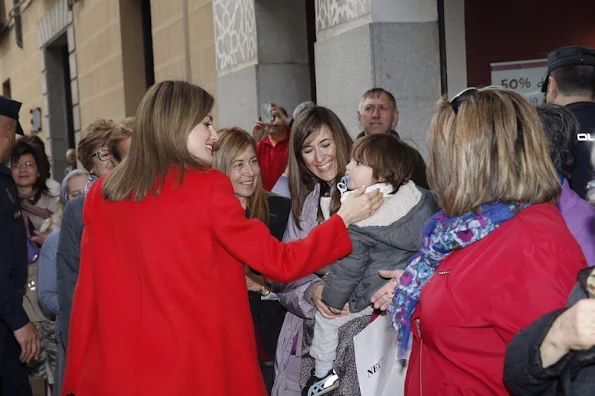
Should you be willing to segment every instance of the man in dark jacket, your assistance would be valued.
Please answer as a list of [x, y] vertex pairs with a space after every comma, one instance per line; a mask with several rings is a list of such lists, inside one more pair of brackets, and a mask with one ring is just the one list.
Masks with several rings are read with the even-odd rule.
[[595, 319], [595, 301], [592, 294], [594, 285], [593, 268], [587, 268], [579, 273], [579, 282], [571, 292], [568, 302], [568, 307], [546, 314], [516, 335], [507, 347], [504, 372], [504, 381], [512, 395], [569, 396], [585, 396], [595, 394], [595, 338], [592, 324]]
[[591, 152], [595, 136], [595, 50], [576, 46], [557, 49], [548, 55], [548, 74], [541, 90], [546, 93], [546, 102], [564, 106], [574, 114], [580, 123], [580, 132], [576, 137], [575, 143], [576, 153], [576, 165], [571, 182], [571, 188], [584, 200], [586, 196], [586, 187], [589, 182], [595, 180], [595, 174], [591, 160]]
[[23, 307], [24, 288], [27, 277], [27, 251], [25, 227], [19, 205], [17, 190], [10, 171], [4, 164], [7, 162], [10, 151], [15, 141], [15, 133], [23, 135], [23, 131], [18, 120], [18, 114], [22, 104], [0, 95], [0, 262], [0, 395], [29, 396], [32, 392], [28, 379], [26, 363], [38, 358], [41, 349], [39, 333], [28, 317]]
[[[395, 97], [392, 93], [382, 88], [373, 88], [364, 93], [361, 99], [357, 113], [358, 120], [363, 130], [356, 138], [356, 140], [366, 135], [382, 133], [390, 133], [400, 138], [399, 134], [395, 131], [399, 118], [399, 114]], [[417, 185], [425, 189], [429, 189], [426, 176], [426, 165], [421, 154], [416, 150], [417, 156], [417, 162], [412, 177], [412, 181]]]

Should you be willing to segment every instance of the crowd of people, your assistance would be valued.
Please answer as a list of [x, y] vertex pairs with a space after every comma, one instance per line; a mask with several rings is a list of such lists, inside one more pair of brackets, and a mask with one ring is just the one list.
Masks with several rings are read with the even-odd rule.
[[53, 179], [42, 139], [24, 135], [18, 119], [21, 103], [0, 95], [0, 158], [0, 207], [2, 227], [0, 254], [0, 395], [31, 396], [30, 376], [43, 378], [53, 395], [148, 395], [345, 396], [360, 395], [353, 338], [380, 315], [389, 315], [398, 345], [397, 358], [407, 360], [405, 395], [583, 395], [595, 393], [595, 331], [595, 207], [588, 200], [595, 181], [590, 143], [577, 140], [577, 134], [595, 134], [595, 50], [569, 46], [550, 53], [545, 88], [546, 104], [536, 107], [515, 91], [498, 87], [469, 88], [450, 99], [440, 98], [429, 128], [427, 165], [417, 148], [398, 133], [399, 112], [394, 94], [378, 87], [365, 92], [354, 112], [363, 130], [353, 139], [332, 109], [304, 101], [291, 114], [274, 102], [249, 132], [233, 126], [216, 131], [211, 115], [215, 99], [202, 88], [184, 81], [161, 81], [149, 89], [134, 116], [117, 122], [100, 118], [86, 127], [76, 152], [69, 149], [61, 185]]

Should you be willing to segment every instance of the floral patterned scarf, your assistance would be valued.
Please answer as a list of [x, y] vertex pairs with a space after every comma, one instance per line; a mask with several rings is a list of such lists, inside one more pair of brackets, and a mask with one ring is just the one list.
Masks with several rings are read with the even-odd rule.
[[433, 216], [424, 227], [420, 249], [418, 253], [412, 256], [404, 273], [400, 278], [395, 290], [394, 296], [389, 308], [389, 313], [392, 317], [393, 327], [397, 330], [398, 344], [398, 359], [404, 359], [408, 356], [409, 340], [411, 329], [411, 320], [420, 298], [420, 294], [423, 287], [433, 275], [440, 263], [454, 251], [465, 247], [484, 238], [504, 222], [512, 218], [531, 204], [520, 202], [506, 204], [497, 202], [495, 203], [482, 205], [479, 213], [468, 212], [460, 216], [450, 217], [442, 210]]
[[84, 194], [86, 195], [93, 184], [97, 179], [98, 181], [98, 176], [94, 175], [96, 174], [91, 173], [90, 175], [89, 173], [89, 179], [84, 189]]

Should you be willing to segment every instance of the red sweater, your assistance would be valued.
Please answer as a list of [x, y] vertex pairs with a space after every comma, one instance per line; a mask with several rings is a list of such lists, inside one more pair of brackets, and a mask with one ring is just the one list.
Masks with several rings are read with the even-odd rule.
[[419, 319], [422, 339], [418, 338], [417, 324], [413, 324], [414, 341], [408, 369], [405, 389], [408, 396], [493, 395], [508, 395], [502, 379], [505, 351], [507, 345], [516, 333], [545, 313], [564, 306], [569, 293], [576, 281], [578, 271], [587, 265], [580, 247], [569, 231], [557, 208], [549, 204], [538, 204], [528, 208], [483, 239], [454, 253], [443, 262], [428, 284], [424, 288], [413, 320]]
[[288, 133], [286, 137], [273, 145], [268, 136], [261, 140], [257, 146], [257, 156], [260, 168], [263, 187], [266, 191], [271, 191], [287, 167], [290, 135]]
[[287, 282], [304, 276], [350, 253], [351, 242], [343, 222], [337, 215], [318, 227], [306, 239], [287, 244], [278, 242], [261, 221], [247, 219], [227, 177], [218, 171], [187, 171], [181, 185], [176, 185], [178, 171], [171, 171], [159, 196], [149, 196], [141, 202], [107, 202], [101, 194], [103, 179], [96, 182], [87, 195], [83, 215], [85, 226], [82, 241], [80, 275], [75, 291], [63, 393], [72, 392], [82, 396], [131, 395], [156, 396], [218, 395], [225, 396], [265, 396], [266, 392], [258, 363], [253, 321], [250, 312], [242, 262], [276, 281]]

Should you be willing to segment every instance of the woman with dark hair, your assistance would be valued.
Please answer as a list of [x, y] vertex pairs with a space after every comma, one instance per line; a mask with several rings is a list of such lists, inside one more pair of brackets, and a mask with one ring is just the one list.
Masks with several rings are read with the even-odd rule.
[[[13, 179], [17, 185], [23, 218], [25, 223], [28, 238], [35, 236], [37, 232], [41, 229], [42, 223], [52, 215], [58, 208], [57, 196], [50, 193], [46, 183], [49, 173], [46, 163], [49, 163], [45, 154], [38, 146], [31, 144], [21, 139], [16, 143], [11, 152], [11, 166]], [[33, 248], [30, 251], [30, 264], [34, 261], [33, 257], [39, 252]]]
[[551, 104], [547, 104], [536, 108], [543, 127], [550, 157], [558, 174], [562, 189], [557, 205], [569, 229], [581, 247], [589, 266], [595, 266], [595, 207], [580, 197], [570, 186], [574, 172], [576, 154], [575, 143], [576, 137], [580, 132], [580, 124], [572, 112], [565, 107]]
[[39, 304], [36, 284], [37, 278], [37, 261], [40, 249], [31, 239], [42, 231], [43, 223], [58, 211], [59, 206], [57, 196], [50, 193], [46, 182], [49, 174], [47, 157], [40, 147], [23, 139], [19, 139], [11, 151], [11, 164], [12, 176], [17, 186], [21, 211], [27, 233], [29, 264], [24, 307], [31, 321], [38, 328], [42, 348], [40, 359], [29, 364], [30, 375], [43, 377], [46, 382], [51, 386], [54, 382], [56, 355], [56, 346], [55, 323], [53, 315], [44, 310]]
[[41, 159], [42, 163], [39, 164], [41, 169], [45, 171], [46, 176], [46, 183], [51, 194], [58, 196], [60, 193], [60, 183], [59, 183], [51, 178], [51, 168], [48, 156], [46, 155], [45, 144], [43, 140], [37, 135], [28, 135], [20, 138], [20, 141], [26, 142], [34, 146], [38, 147], [41, 153], [43, 154]]
[[[293, 125], [289, 148], [289, 184], [291, 193], [292, 211], [283, 241], [291, 241], [304, 238], [327, 217], [337, 212], [341, 205], [340, 192], [336, 186], [343, 176], [350, 159], [352, 140], [343, 124], [335, 113], [325, 107], [313, 107], [300, 114]], [[333, 318], [343, 315], [334, 313], [321, 298], [324, 284], [320, 277], [328, 272], [330, 266], [290, 284], [273, 283], [272, 288], [288, 311], [278, 342], [277, 355], [275, 360], [276, 376], [272, 396], [301, 395], [315, 362], [307, 353], [312, 340], [315, 316], [317, 311], [326, 318]], [[353, 321], [341, 328], [339, 335], [339, 344], [337, 350], [338, 373], [343, 379], [336, 395], [349, 395], [359, 388], [355, 367], [352, 338], [368, 324], [370, 319], [369, 315]]]
[[198, 86], [182, 81], [163, 81], [151, 87], [140, 103], [133, 126], [134, 136], [128, 157], [105, 177], [100, 178], [87, 192], [83, 214], [85, 226], [82, 237], [80, 273], [75, 291], [67, 353], [67, 364], [63, 392], [91, 396], [138, 394], [143, 396], [180, 395], [263, 396], [266, 391], [258, 363], [253, 321], [249, 311], [244, 264], [277, 281], [290, 282], [350, 253], [351, 245], [346, 227], [374, 213], [382, 201], [379, 193], [359, 193], [345, 201], [339, 211], [304, 240], [288, 244], [280, 243], [259, 220], [249, 220], [234, 192], [229, 177], [212, 168], [214, 145], [219, 139], [212, 125], [213, 97]]

